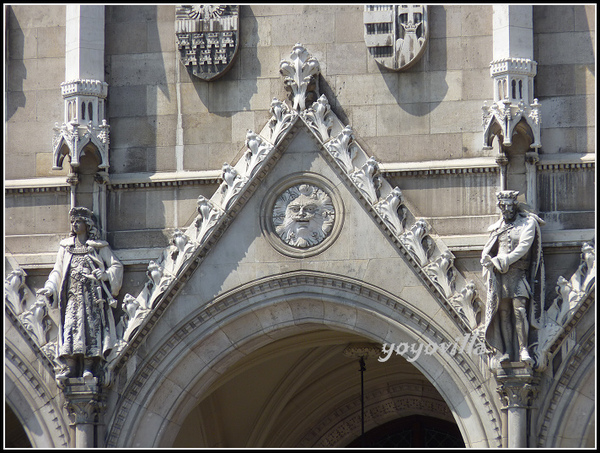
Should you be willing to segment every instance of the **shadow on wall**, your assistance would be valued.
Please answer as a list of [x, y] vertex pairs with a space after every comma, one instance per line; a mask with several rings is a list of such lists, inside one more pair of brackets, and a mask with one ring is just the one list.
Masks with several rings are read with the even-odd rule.
[[6, 53], [5, 62], [8, 68], [6, 84], [7, 92], [6, 113], [8, 122], [19, 108], [25, 107], [26, 103], [26, 97], [23, 88], [23, 80], [27, 78], [27, 70], [23, 62], [24, 54], [24, 34], [14, 13], [11, 6], [6, 6], [7, 24], [5, 31]]
[[[411, 115], [421, 117], [430, 114], [445, 98], [448, 88], [445, 78], [436, 78], [434, 83], [431, 75], [438, 73], [446, 73], [447, 65], [446, 14], [445, 6], [431, 4], [428, 8], [429, 26], [429, 36], [424, 53], [414, 65], [405, 71], [396, 72], [377, 64], [377, 65], [390, 92], [394, 97], [399, 107]], [[435, 83], [435, 97], [431, 98], [433, 91], [431, 85]], [[434, 55], [434, 63], [430, 65], [430, 54]], [[422, 74], [417, 78], [415, 74]]]
[[[171, 98], [169, 91], [165, 61], [171, 53], [163, 53], [158, 26], [159, 15], [156, 6], [132, 5], [107, 5], [106, 9], [105, 34], [105, 80], [109, 86], [107, 105], [108, 121], [111, 127], [111, 173], [132, 172], [156, 172], [161, 151], [171, 144], [168, 140], [170, 130], [174, 128], [174, 124], [170, 124], [166, 115], [159, 115], [158, 106]], [[144, 39], [122, 39], [132, 33], [130, 29], [144, 35]]]

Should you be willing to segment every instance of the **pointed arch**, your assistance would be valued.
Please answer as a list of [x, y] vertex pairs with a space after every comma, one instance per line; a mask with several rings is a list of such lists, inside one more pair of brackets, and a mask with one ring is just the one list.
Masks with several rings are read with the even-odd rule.
[[[306, 271], [297, 271], [266, 278], [244, 285], [221, 296], [197, 310], [183, 322], [171, 327], [167, 322], [150, 333], [161, 339], [160, 344], [147, 349], [149, 355], [131, 357], [138, 364], [133, 375], [128, 376], [126, 367], [120, 370], [117, 381], [126, 382], [119, 405], [109, 417], [107, 447], [166, 447], [171, 445], [188, 413], [197, 405], [210, 385], [241, 358], [276, 339], [312, 329], [328, 328], [358, 334], [377, 343], [420, 342], [437, 344], [456, 341], [444, 327], [444, 317], [440, 314], [435, 320], [419, 312], [417, 299], [410, 303], [363, 282], [337, 275]], [[419, 358], [414, 364], [437, 389], [451, 409], [467, 446], [478, 447], [500, 446], [499, 410], [475, 359], [466, 356], [452, 357], [437, 353]], [[169, 319], [168, 310], [163, 316]]]

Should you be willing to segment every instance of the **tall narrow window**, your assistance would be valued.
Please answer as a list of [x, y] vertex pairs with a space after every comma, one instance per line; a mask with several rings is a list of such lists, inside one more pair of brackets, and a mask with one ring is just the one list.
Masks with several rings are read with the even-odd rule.
[[512, 86], [512, 99], [516, 99], [516, 82], [514, 79], [511, 84]]
[[523, 97], [523, 81], [521, 80], [519, 80], [519, 98], [522, 99]]
[[82, 121], [85, 120], [85, 116], [86, 110], [85, 102], [82, 102], [82, 115], [81, 119]]

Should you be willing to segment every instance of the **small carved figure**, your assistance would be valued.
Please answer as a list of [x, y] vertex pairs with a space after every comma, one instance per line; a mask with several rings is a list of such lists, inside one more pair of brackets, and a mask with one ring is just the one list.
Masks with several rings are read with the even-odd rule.
[[82, 376], [87, 379], [99, 374], [98, 368], [102, 361], [106, 360], [116, 341], [116, 333], [112, 308], [116, 308], [117, 302], [114, 298], [120, 290], [123, 276], [123, 267], [111, 250], [107, 242], [99, 239], [95, 216], [88, 208], [76, 207], [70, 211], [71, 228], [71, 237], [61, 241], [55, 265], [44, 286], [37, 293], [38, 297], [43, 297], [48, 305], [57, 305], [60, 311], [60, 321], [57, 345], [57, 358], [64, 366], [62, 370], [56, 377], [61, 382], [71, 377]]
[[290, 188], [279, 197], [273, 209], [273, 222], [276, 232], [285, 243], [294, 247], [305, 248], [319, 244], [328, 236], [332, 229], [335, 216], [335, 211], [330, 197], [323, 191], [315, 186], [307, 184], [302, 184]]
[[529, 340], [529, 327], [539, 318], [543, 296], [544, 273], [541, 242], [540, 225], [544, 223], [537, 215], [528, 211], [517, 201], [518, 191], [502, 191], [497, 194], [498, 205], [502, 213], [502, 218], [490, 227], [490, 237], [482, 252], [483, 275], [488, 284], [488, 291], [484, 323], [482, 329], [488, 342], [499, 354], [499, 361], [518, 361], [534, 364], [528, 352]]

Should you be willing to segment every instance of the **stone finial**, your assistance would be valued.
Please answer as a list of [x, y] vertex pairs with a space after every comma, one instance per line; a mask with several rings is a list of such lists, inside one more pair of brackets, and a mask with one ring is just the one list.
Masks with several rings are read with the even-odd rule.
[[320, 72], [320, 67], [318, 61], [308, 53], [301, 43], [297, 43], [293, 48], [290, 56], [290, 60], [282, 60], [280, 64], [280, 72], [284, 77], [284, 83], [287, 89], [291, 91], [293, 103], [293, 109], [302, 111], [306, 108], [307, 102], [313, 102], [315, 94], [318, 94], [318, 76]]

